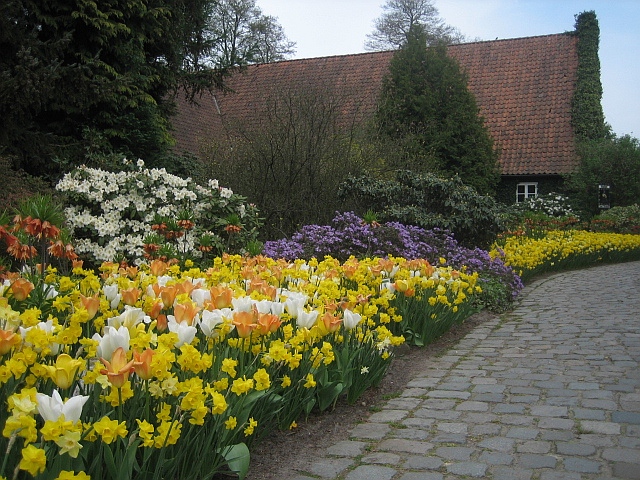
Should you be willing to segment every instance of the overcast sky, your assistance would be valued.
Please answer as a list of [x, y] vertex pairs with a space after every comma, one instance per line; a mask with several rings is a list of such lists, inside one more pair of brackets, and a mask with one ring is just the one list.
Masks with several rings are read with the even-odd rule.
[[[574, 30], [575, 14], [591, 10], [596, 11], [601, 31], [600, 44], [601, 76], [604, 90], [603, 105], [606, 120], [618, 135], [630, 134], [640, 139], [640, 0], [436, 0], [435, 4], [445, 22], [459, 29], [463, 34], [472, 39], [489, 40], [553, 34]], [[305, 58], [362, 53], [367, 34], [372, 33], [374, 20], [380, 16], [385, 0], [257, 0], [257, 4], [265, 14], [277, 17], [289, 40], [296, 42], [296, 58]]]

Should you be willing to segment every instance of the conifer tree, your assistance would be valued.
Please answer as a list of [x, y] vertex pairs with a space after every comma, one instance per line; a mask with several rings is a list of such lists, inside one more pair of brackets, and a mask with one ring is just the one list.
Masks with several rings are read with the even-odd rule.
[[14, 157], [18, 166], [33, 174], [56, 176], [62, 167], [53, 160], [82, 161], [86, 153], [96, 148], [144, 158], [151, 164], [167, 150], [171, 143], [168, 118], [172, 108], [172, 93], [181, 87], [190, 94], [221, 86], [223, 74], [202, 66], [203, 54], [209, 47], [200, 34], [205, 25], [208, 0], [112, 0], [108, 2], [85, 0], [7, 0], [0, 3], [0, 154]]
[[421, 172], [434, 171], [447, 175], [459, 174], [465, 183], [474, 187], [482, 194], [492, 194], [499, 179], [496, 151], [473, 95], [468, 89], [466, 76], [455, 59], [447, 55], [446, 45], [441, 44], [426, 48], [426, 38], [423, 30], [418, 26], [410, 31], [406, 44], [396, 53], [391, 61], [389, 73], [384, 81], [376, 117], [377, 129], [383, 137], [395, 141], [402, 152], [402, 156], [393, 167]]

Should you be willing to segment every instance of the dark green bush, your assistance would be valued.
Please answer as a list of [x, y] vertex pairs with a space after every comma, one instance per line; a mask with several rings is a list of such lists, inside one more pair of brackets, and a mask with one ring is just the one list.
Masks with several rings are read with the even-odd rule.
[[396, 221], [428, 229], [439, 228], [451, 231], [458, 242], [469, 247], [488, 247], [495, 239], [498, 232], [502, 229], [498, 206], [492, 197], [478, 194], [475, 189], [464, 184], [458, 176], [446, 179], [429, 173], [419, 174], [408, 171], [397, 171], [393, 179], [378, 179], [369, 175], [349, 176], [339, 189], [338, 196], [346, 202], [345, 208], [350, 209], [361, 215], [368, 210], [374, 210], [382, 221]]

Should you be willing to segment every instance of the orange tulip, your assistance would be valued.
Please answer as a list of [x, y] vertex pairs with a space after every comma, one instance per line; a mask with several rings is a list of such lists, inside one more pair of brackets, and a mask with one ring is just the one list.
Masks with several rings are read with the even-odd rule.
[[273, 301], [274, 301], [277, 295], [277, 289], [275, 286], [271, 285], [266, 285], [261, 289], [261, 293], [269, 298]]
[[62, 354], [57, 357], [55, 364], [50, 366], [46, 365], [44, 366], [49, 376], [60, 389], [67, 389], [71, 387], [78, 371], [78, 370], [84, 366], [84, 361], [79, 359], [74, 359], [67, 354]]
[[175, 305], [174, 310], [174, 315], [177, 323], [181, 323], [185, 320], [191, 326], [196, 315], [200, 311], [200, 307], [190, 301], [185, 303]]
[[164, 332], [168, 327], [168, 320], [166, 315], [164, 314], [159, 314], [156, 320], [157, 321], [156, 326], [158, 332]]
[[254, 291], [259, 292], [261, 292], [261, 290], [266, 284], [263, 280], [258, 277], [252, 277], [251, 279], [250, 277], [249, 287], [247, 290], [247, 294], [249, 294]]
[[358, 268], [358, 264], [344, 264], [343, 267], [343, 271], [347, 279], [352, 279], [355, 274]]
[[100, 300], [97, 293], [93, 296], [89, 297], [85, 297], [84, 295], [80, 294], [80, 298], [82, 305], [87, 311], [89, 315], [89, 320], [93, 319], [97, 313], [99, 309], [100, 305]]
[[164, 261], [155, 259], [157, 260], [153, 260], [150, 264], [150, 270], [152, 274], [156, 276], [161, 276], [165, 274], [168, 269], [168, 266]]
[[258, 325], [257, 327], [257, 331], [260, 335], [264, 335], [275, 332], [278, 329], [282, 322], [280, 318], [276, 315], [272, 314], [260, 314], [257, 321]]
[[0, 329], [0, 357], [11, 351], [11, 349], [21, 343], [21, 336], [12, 331], [8, 330], [4, 330]]
[[174, 305], [175, 298], [178, 293], [178, 288], [174, 285], [170, 286], [160, 287], [160, 297], [165, 307], [166, 308], [170, 308]]
[[321, 330], [326, 330], [325, 334], [328, 333], [332, 333], [338, 330], [342, 322], [341, 318], [337, 317], [330, 312], [326, 312], [321, 318], [321, 322], [318, 322], [318, 324], [321, 328]]
[[143, 380], [147, 380], [152, 379], [153, 375], [151, 367], [151, 363], [154, 355], [156, 351], [151, 349], [147, 349], [140, 353], [136, 351], [133, 352], [134, 360], [133, 366], [137, 375]]
[[142, 291], [137, 288], [133, 287], [125, 290], [121, 290], [122, 300], [126, 305], [134, 306], [140, 297]]
[[110, 362], [101, 357], [100, 361], [108, 368], [100, 370], [100, 373], [107, 376], [110, 383], [117, 388], [121, 388], [127, 382], [129, 374], [135, 370], [134, 365], [134, 360], [127, 362], [126, 357], [126, 353], [123, 347], [118, 347], [114, 352]]
[[26, 299], [34, 288], [33, 283], [23, 278], [19, 278], [11, 284], [10, 289], [13, 294], [14, 298], [19, 301], [22, 301]]
[[236, 327], [238, 334], [241, 338], [245, 338], [250, 336], [253, 330], [258, 327], [256, 320], [256, 310], [249, 312], [243, 311], [234, 313], [232, 322]]
[[160, 299], [156, 299], [153, 303], [150, 310], [144, 313], [147, 313], [151, 319], [157, 319], [161, 312], [163, 307], [163, 303]]
[[188, 295], [192, 294], [190, 293], [197, 287], [192, 282], [188, 280], [185, 280], [181, 283], [176, 285], [177, 290], [178, 294], [180, 294], [184, 293]]
[[215, 286], [215, 287], [210, 288], [210, 294], [212, 303], [216, 309], [229, 308], [232, 306], [233, 291], [227, 287], [219, 287]]

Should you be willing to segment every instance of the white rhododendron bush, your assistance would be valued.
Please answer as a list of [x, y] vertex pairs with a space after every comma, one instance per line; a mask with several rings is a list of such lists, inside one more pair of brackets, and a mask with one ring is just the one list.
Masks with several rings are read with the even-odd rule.
[[166, 257], [193, 258], [202, 257], [202, 253], [241, 250], [246, 243], [256, 239], [259, 222], [256, 208], [246, 203], [245, 198], [218, 184], [217, 180], [209, 180], [207, 187], [200, 185], [190, 178], [185, 179], [169, 173], [164, 169], [147, 169], [141, 159], [135, 165], [125, 159], [125, 171], [113, 172], [82, 166], [65, 175], [55, 188], [68, 196], [68, 205], [65, 210], [67, 225], [74, 237], [76, 251], [80, 256], [96, 263], [124, 259], [138, 264], [144, 259], [162, 258], [162, 248]]

